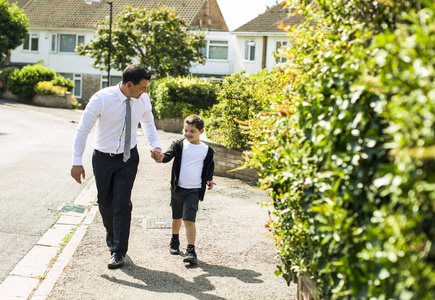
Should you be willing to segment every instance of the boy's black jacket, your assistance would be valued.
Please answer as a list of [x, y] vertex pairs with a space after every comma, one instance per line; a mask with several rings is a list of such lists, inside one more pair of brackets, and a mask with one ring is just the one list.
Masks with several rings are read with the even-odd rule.
[[[180, 139], [172, 142], [170, 147], [164, 154], [164, 158], [162, 162], [166, 163], [170, 161], [175, 157], [172, 167], [171, 182], [171, 188], [174, 192], [178, 184], [179, 178], [181, 165], [181, 161], [183, 148], [183, 142], [184, 138]], [[208, 145], [208, 151], [206, 156], [204, 160], [204, 164], [201, 177], [202, 181], [201, 187], [199, 195], [199, 200], [203, 201], [205, 193], [207, 181], [211, 181], [213, 179], [214, 171], [214, 159], [213, 161], [214, 154], [214, 150]]]

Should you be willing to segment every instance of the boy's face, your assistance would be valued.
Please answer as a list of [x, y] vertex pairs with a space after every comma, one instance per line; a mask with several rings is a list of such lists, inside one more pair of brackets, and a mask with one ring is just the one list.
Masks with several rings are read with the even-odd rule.
[[183, 129], [184, 136], [186, 140], [193, 144], [199, 144], [200, 142], [200, 136], [204, 131], [204, 129], [200, 130], [199, 130], [193, 125], [188, 124], [184, 123], [184, 131]]

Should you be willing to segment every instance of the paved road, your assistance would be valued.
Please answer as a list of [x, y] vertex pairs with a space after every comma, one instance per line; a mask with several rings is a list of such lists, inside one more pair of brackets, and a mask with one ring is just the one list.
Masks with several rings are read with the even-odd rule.
[[[81, 111], [38, 107], [0, 100], [0, 231], [0, 250], [2, 262], [0, 266], [0, 284], [18, 262], [23, 258], [49, 228], [60, 218], [55, 211], [62, 202], [72, 203], [85, 185], [77, 185], [69, 175], [71, 163], [71, 149], [76, 127], [81, 115]], [[90, 161], [90, 155], [86, 154], [86, 159]], [[88, 147], [87, 152], [92, 150]]]
[[[38, 243], [39, 250], [51, 248], [38, 241], [59, 220], [59, 213], [55, 212], [61, 202], [72, 203], [89, 182], [91, 173], [84, 185], [78, 185], [69, 176], [71, 161], [71, 147], [78, 121], [81, 115], [79, 111], [33, 107], [0, 100], [0, 168], [2, 175], [0, 182], [0, 201], [2, 208], [0, 215], [0, 249], [4, 263], [0, 268], [4, 294], [15, 300], [19, 294], [22, 299], [47, 299], [120, 299], [295, 299], [296, 285], [288, 287], [283, 279], [274, 275], [277, 262], [271, 240], [263, 224], [268, 218], [267, 211], [257, 203], [269, 200], [264, 192], [254, 192], [251, 187], [237, 180], [216, 177], [217, 187], [208, 193], [207, 200], [202, 203], [198, 224], [199, 231], [197, 247], [201, 259], [197, 267], [191, 268], [182, 262], [182, 257], [170, 255], [167, 250], [171, 229], [149, 229], [146, 220], [170, 215], [169, 192], [170, 164], [157, 165], [146, 155], [142, 155], [137, 180], [133, 193], [134, 203], [130, 249], [126, 265], [118, 270], [107, 270], [107, 261], [110, 256], [104, 241], [104, 228], [94, 205], [89, 214], [97, 217], [86, 218], [53, 265], [44, 262], [42, 267], [47, 267], [49, 272], [43, 281], [33, 276], [6, 276], [31, 248]], [[159, 132], [164, 150], [181, 135]], [[91, 141], [83, 158], [87, 172], [91, 172]], [[142, 151], [147, 149], [145, 136], [139, 136]], [[27, 273], [26, 265], [33, 265], [27, 259], [20, 272]]]

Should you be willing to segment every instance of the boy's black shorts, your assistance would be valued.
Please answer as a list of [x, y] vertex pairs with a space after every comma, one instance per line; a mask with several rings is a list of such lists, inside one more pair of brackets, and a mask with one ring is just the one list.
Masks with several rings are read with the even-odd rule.
[[171, 196], [172, 218], [175, 219], [182, 219], [186, 221], [190, 221], [195, 222], [196, 218], [196, 214], [198, 209], [199, 197], [199, 193], [200, 189], [188, 189], [177, 187], [176, 191], [171, 191]]

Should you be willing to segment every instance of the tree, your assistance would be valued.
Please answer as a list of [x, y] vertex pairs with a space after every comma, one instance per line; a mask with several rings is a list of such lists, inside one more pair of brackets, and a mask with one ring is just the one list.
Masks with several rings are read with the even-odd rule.
[[[122, 11], [113, 22], [111, 56], [111, 67], [117, 70], [122, 70], [128, 65], [137, 60], [139, 64], [148, 69], [158, 78], [168, 76], [176, 76], [187, 75], [190, 65], [195, 62], [206, 63], [200, 50], [205, 46], [205, 34], [196, 31], [186, 32], [188, 25], [175, 11], [165, 6], [148, 10], [144, 8], [135, 8], [131, 6], [125, 6]], [[106, 70], [108, 63], [108, 48], [109, 20], [100, 20], [97, 26], [96, 38], [86, 45], [79, 45], [76, 52], [81, 55], [88, 55], [95, 59], [93, 66], [101, 70]]]
[[4, 0], [0, 0], [0, 62], [3, 62], [6, 55], [8, 54], [9, 50], [14, 49], [22, 43], [24, 39], [27, 32], [28, 22], [28, 18], [20, 8], [14, 2], [10, 7], [8, 1]]

